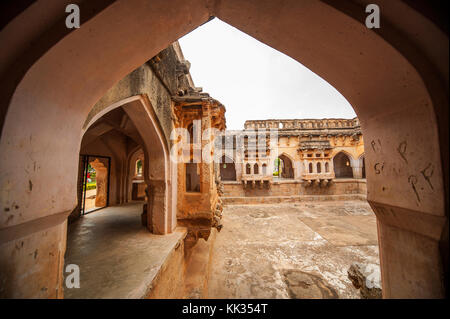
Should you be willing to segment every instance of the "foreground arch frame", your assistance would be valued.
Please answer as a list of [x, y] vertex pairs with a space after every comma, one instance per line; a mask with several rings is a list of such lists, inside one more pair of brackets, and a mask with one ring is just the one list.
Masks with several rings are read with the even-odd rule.
[[[5, 84], [0, 93], [1, 122], [0, 161], [1, 206], [4, 214], [0, 215], [1, 267], [2, 279], [6, 283], [1, 295], [25, 297], [61, 297], [62, 263], [65, 247], [66, 216], [76, 205], [76, 188], [77, 163], [72, 153], [79, 148], [83, 123], [92, 106], [119, 80], [177, 39], [215, 16], [297, 60], [325, 79], [343, 94], [353, 106], [360, 120], [366, 143], [366, 153], [368, 200], [377, 216], [384, 297], [421, 298], [445, 296], [448, 259], [448, 35], [421, 13], [427, 11], [408, 6], [405, 2], [378, 1], [383, 16], [382, 27], [375, 32], [364, 27], [366, 1], [338, 3], [331, 1], [282, 1], [234, 0], [222, 1], [200, 0], [188, 1], [128, 0], [104, 2], [101, 7], [80, 0], [81, 10], [93, 6], [79, 30], [71, 31], [63, 28], [65, 2], [50, 4], [34, 3], [12, 18], [0, 34], [1, 42], [10, 44], [0, 54], [0, 76]], [[12, 256], [14, 248], [23, 241], [25, 251], [55, 252], [55, 259], [28, 261], [25, 253]], [[48, 183], [46, 177], [51, 173], [61, 177], [60, 183]], [[29, 262], [33, 265], [27, 276], [20, 276]], [[25, 30], [21, 27], [25, 20], [29, 28]], [[47, 11], [48, 19], [39, 19]]]

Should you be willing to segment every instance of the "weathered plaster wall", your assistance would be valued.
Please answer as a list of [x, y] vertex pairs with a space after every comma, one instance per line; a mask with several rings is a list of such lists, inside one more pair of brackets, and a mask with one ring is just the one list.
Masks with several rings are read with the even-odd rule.
[[171, 145], [170, 136], [173, 126], [171, 114], [172, 101], [171, 97], [177, 94], [180, 89], [186, 89], [193, 84], [189, 71], [190, 64], [186, 61], [180, 61], [183, 57], [177, 41], [159, 53], [154, 57], [122, 79], [107, 91], [107, 93], [95, 104], [89, 113], [83, 126], [86, 127], [92, 118], [101, 111], [112, 104], [116, 102], [132, 96], [146, 94], [150, 101], [165, 135], [168, 145]]
[[[62, 272], [60, 271], [64, 264], [64, 257], [66, 241], [67, 221], [50, 227], [38, 221], [28, 227], [33, 227], [34, 232], [15, 241], [8, 241], [0, 245], [0, 298], [63, 298], [62, 281]], [[17, 280], [13, 281], [9, 280], [13, 276], [19, 276], [26, 281]], [[23, 234], [31, 230], [22, 229]], [[22, 289], [23, 285], [26, 285], [27, 289]]]
[[164, 85], [156, 75], [148, 63], [146, 63], [135, 70], [112, 87], [93, 107], [87, 118], [84, 126], [98, 113], [102, 110], [118, 101], [122, 100], [135, 95], [146, 94], [149, 99], [154, 110], [158, 118], [160, 124], [164, 132], [166, 139], [169, 145], [171, 131], [173, 127], [171, 117], [171, 112], [170, 108], [172, 104], [171, 100], [171, 96]]

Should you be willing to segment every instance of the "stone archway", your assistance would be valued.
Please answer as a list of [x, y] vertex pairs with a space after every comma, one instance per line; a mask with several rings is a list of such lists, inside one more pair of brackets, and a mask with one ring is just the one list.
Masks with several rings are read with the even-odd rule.
[[[32, 236], [28, 249], [51, 249], [56, 257], [47, 268], [62, 269], [58, 263], [64, 251], [66, 217], [76, 204], [74, 177], [77, 171], [77, 162], [70, 155], [79, 148], [80, 128], [91, 107], [115, 83], [178, 38], [215, 16], [299, 61], [321, 76], [341, 92], [353, 106], [360, 120], [367, 146], [367, 175], [368, 201], [377, 213], [384, 297], [440, 297], [444, 295], [442, 275], [446, 276], [448, 253], [448, 127], [448, 50], [439, 45], [449, 37], [418, 10], [403, 2], [383, 1], [385, 26], [375, 32], [364, 27], [366, 2], [303, 1], [289, 0], [282, 3], [251, 0], [244, 2], [238, 0], [220, 1], [196, 0], [192, 2], [153, 0], [112, 1], [101, 7], [95, 7], [81, 28], [74, 31], [61, 30], [65, 15], [63, 3], [37, 4], [25, 9], [3, 29], [0, 37], [11, 44], [1, 52], [0, 74], [6, 86], [2, 88], [0, 101], [2, 130], [0, 149], [0, 184], [9, 191], [2, 194], [1, 205], [15, 214], [3, 214], [0, 221], [2, 243], [6, 244], [1, 257], [9, 262], [2, 269], [9, 290], [22, 297], [40, 295], [39, 290], [28, 289], [26, 282], [51, 283], [44, 296], [60, 296], [61, 274], [32, 272], [24, 278], [9, 276], [15, 268], [18, 273], [25, 273], [23, 257], [6, 258], [19, 240], [25, 236]], [[51, 172], [62, 177], [57, 183], [46, 184], [45, 179]], [[154, 186], [164, 193], [167, 189], [161, 178], [156, 178]], [[58, 245], [54, 247], [41, 239], [44, 231]], [[52, 18], [40, 20], [39, 10], [48, 10]], [[29, 28], [21, 28], [22, 21], [27, 21]], [[57, 168], [50, 164], [61, 163]]]
[[221, 179], [224, 181], [236, 181], [236, 171], [235, 164], [232, 159], [224, 155], [221, 159], [220, 166], [220, 171]]
[[343, 152], [340, 152], [334, 156], [333, 159], [333, 166], [336, 178], [353, 178], [353, 173], [351, 165], [351, 158], [347, 154]]
[[153, 109], [146, 95], [130, 96], [116, 102], [104, 108], [93, 116], [83, 130], [87, 131], [89, 127], [105, 114], [117, 108], [121, 107], [132, 121], [139, 134], [136, 138], [140, 143], [143, 150], [144, 156], [143, 178], [147, 186], [149, 196], [147, 210], [147, 228], [152, 232], [158, 234], [163, 234], [171, 232], [174, 228], [173, 217], [176, 213], [171, 199], [172, 195], [172, 190], [169, 186], [171, 177], [169, 173], [170, 167], [168, 145]]
[[283, 168], [281, 172], [281, 177], [287, 179], [293, 179], [294, 177], [294, 171], [293, 162], [287, 155], [283, 153], [283, 154], [279, 156], [279, 158], [283, 163]]
[[141, 187], [141, 185], [134, 185], [141, 182], [143, 182], [144, 177], [143, 176], [143, 166], [142, 169], [142, 173], [140, 177], [137, 173], [137, 161], [141, 161], [142, 164], [144, 160], [144, 153], [142, 148], [143, 147], [139, 146], [131, 152], [127, 160], [128, 164], [127, 166], [128, 170], [127, 176], [128, 178], [126, 188], [126, 202], [133, 200], [136, 189]]

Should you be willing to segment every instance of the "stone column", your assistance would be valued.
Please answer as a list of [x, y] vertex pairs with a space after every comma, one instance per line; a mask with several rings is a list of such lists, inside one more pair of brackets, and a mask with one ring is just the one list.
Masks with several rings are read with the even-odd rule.
[[360, 159], [356, 159], [350, 158], [350, 164], [352, 168], [353, 174], [353, 178], [357, 179], [361, 179], [362, 177], [362, 160]]
[[236, 181], [240, 182], [242, 179], [242, 167], [243, 163], [241, 162], [240, 158], [236, 157], [235, 165], [236, 173]]
[[445, 226], [448, 232], [448, 219], [442, 216], [434, 216], [429, 214], [375, 202], [368, 200], [377, 217], [378, 238], [380, 253], [380, 260], [383, 298], [443, 298], [445, 294], [445, 285], [443, 275], [445, 270], [442, 257], [444, 250], [448, 251], [448, 241], [446, 246], [442, 240], [445, 235]]
[[165, 234], [164, 226], [166, 223], [164, 219], [165, 218], [166, 204], [165, 202], [166, 184], [164, 180], [151, 180], [147, 182], [148, 188], [148, 194], [147, 217], [147, 227], [149, 231], [155, 234]]
[[107, 184], [108, 170], [104, 165], [104, 164], [97, 159], [89, 164], [95, 169], [96, 173], [96, 191], [95, 206], [98, 207], [102, 207], [107, 206], [107, 194], [108, 186]]
[[330, 168], [330, 172], [332, 172], [335, 177], [334, 167], [334, 163], [333, 159], [331, 159], [329, 160]]
[[301, 174], [301, 162], [299, 161], [294, 161], [293, 164], [294, 175], [294, 179], [299, 179]]

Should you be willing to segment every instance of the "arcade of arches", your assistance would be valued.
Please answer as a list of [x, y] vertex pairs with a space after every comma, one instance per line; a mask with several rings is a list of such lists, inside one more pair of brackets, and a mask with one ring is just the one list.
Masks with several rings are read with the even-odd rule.
[[[383, 28], [368, 31], [364, 23], [366, 1], [269, 1], [211, 0], [179, 1], [147, 0], [91, 2], [78, 0], [82, 14], [81, 28], [69, 30], [64, 26], [66, 1], [34, 2], [5, 12], [0, 38], [6, 44], [0, 54], [1, 99], [0, 182], [0, 298], [64, 298], [111, 297], [128, 298], [205, 297], [210, 266], [200, 262], [224, 233], [218, 231], [234, 221], [252, 218], [255, 226], [274, 219], [262, 208], [248, 216], [235, 205], [262, 198], [278, 199], [285, 195], [319, 200], [325, 196], [340, 196], [370, 204], [361, 211], [357, 203], [350, 208], [334, 207], [336, 215], [366, 214], [371, 208], [376, 218], [383, 298], [441, 298], [447, 295], [448, 259], [448, 44], [448, 30], [438, 8], [427, 2], [381, 1]], [[190, 66], [176, 40], [215, 16], [298, 61], [333, 85], [352, 104], [358, 117], [353, 119], [247, 121], [242, 132], [230, 133], [237, 138], [225, 155], [233, 163], [211, 163], [197, 158], [216, 153], [214, 136], [227, 135], [224, 106], [194, 85], [189, 70]], [[81, 272], [107, 263], [109, 272], [91, 272], [76, 292], [64, 286], [64, 263], [79, 264]], [[88, 189], [85, 167], [92, 167], [98, 180], [94, 196], [104, 208], [82, 217], [83, 195]], [[327, 225], [307, 215], [312, 204], [298, 203], [301, 213], [298, 233], [311, 239], [320, 238], [306, 229], [322, 229]], [[247, 148], [266, 128], [279, 128], [280, 135], [261, 155]], [[213, 132], [186, 145], [180, 132], [195, 134], [196, 123], [201, 131]], [[274, 235], [291, 236], [289, 227], [282, 227]], [[264, 244], [264, 234], [255, 229], [255, 237]], [[277, 169], [281, 176], [274, 176], [274, 160], [279, 158]], [[365, 222], [371, 216], [348, 216]], [[326, 208], [315, 212], [326, 219]], [[324, 239], [342, 245], [338, 237]], [[285, 276], [303, 276], [290, 270]], [[227, 258], [225, 244], [219, 255]], [[252, 235], [247, 228], [241, 236]]]
[[[272, 120], [246, 121], [243, 131], [226, 131], [221, 134], [220, 143], [216, 143], [216, 148], [226, 155], [222, 157], [234, 165], [227, 169], [226, 176], [237, 176], [233, 179], [223, 178], [225, 195], [224, 199], [225, 203], [243, 202], [252, 203], [252, 196], [284, 196], [323, 195], [332, 196], [351, 195], [355, 198], [365, 197], [366, 191], [364, 152], [364, 140], [362, 135], [360, 123], [358, 118], [348, 120], [340, 119], [319, 119]], [[276, 136], [272, 136], [269, 130], [278, 127]], [[264, 146], [257, 149], [257, 145]]]

